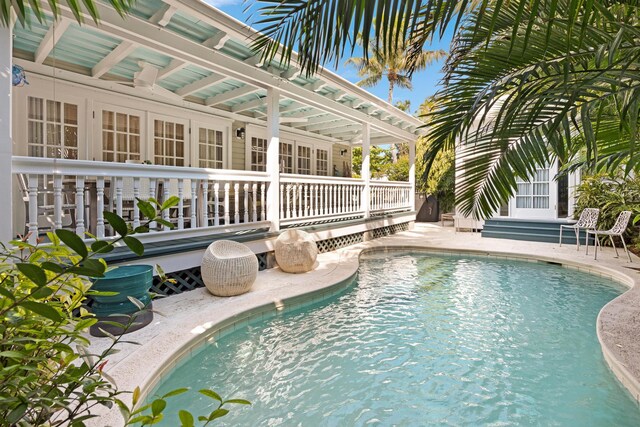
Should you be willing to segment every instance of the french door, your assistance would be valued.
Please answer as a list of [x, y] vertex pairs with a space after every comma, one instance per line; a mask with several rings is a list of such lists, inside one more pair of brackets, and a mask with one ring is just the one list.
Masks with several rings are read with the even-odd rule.
[[539, 167], [528, 180], [517, 178], [517, 192], [512, 207], [512, 217], [518, 218], [537, 219], [553, 219], [557, 218], [557, 186], [554, 178], [557, 172], [557, 163], [547, 167]]

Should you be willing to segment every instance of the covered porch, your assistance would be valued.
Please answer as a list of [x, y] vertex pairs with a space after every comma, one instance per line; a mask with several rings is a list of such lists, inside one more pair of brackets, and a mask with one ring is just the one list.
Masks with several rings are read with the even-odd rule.
[[[14, 184], [2, 189], [5, 202], [1, 208], [4, 219], [1, 232], [3, 242], [27, 232], [32, 243], [46, 231], [67, 227], [82, 236], [108, 237], [114, 233], [105, 224], [102, 212], [109, 209], [124, 217], [136, 228], [143, 221], [134, 199], [179, 197], [179, 205], [164, 215], [175, 227], [156, 224], [143, 240], [154, 242], [252, 230], [275, 232], [283, 228], [367, 219], [414, 210], [415, 144], [421, 122], [325, 69], [313, 77], [302, 75], [295, 64], [265, 63], [249, 47], [254, 31], [212, 7], [193, 0], [140, 1], [125, 21], [107, 6], [99, 6], [102, 22], [98, 27], [88, 19], [82, 27], [76, 24], [72, 14], [63, 8], [61, 20], [0, 29], [1, 69], [8, 72], [16, 64], [24, 70], [28, 84], [11, 85], [11, 72], [1, 74], [0, 143], [3, 180]], [[369, 174], [369, 146], [408, 142], [410, 155], [410, 174], [407, 182], [373, 181]], [[362, 178], [351, 178], [351, 149], [357, 145], [363, 148]]]

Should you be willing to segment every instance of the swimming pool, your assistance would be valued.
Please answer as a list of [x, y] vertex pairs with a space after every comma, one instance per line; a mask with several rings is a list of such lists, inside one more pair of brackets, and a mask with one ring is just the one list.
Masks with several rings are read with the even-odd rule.
[[163, 425], [177, 425], [177, 409], [188, 409], [196, 415], [204, 414], [210, 401], [195, 392], [202, 388], [212, 388], [226, 397], [241, 397], [252, 401], [252, 407], [234, 407], [220, 424], [248, 426], [295, 425], [314, 426], [463, 424], [526, 425], [640, 425], [640, 410], [605, 365], [595, 331], [597, 314], [604, 305], [623, 291], [622, 287], [606, 279], [554, 265], [493, 259], [398, 252], [363, 255], [356, 284], [344, 293], [321, 303], [259, 321], [205, 346], [166, 378], [154, 394], [189, 385], [193, 391], [172, 399]]

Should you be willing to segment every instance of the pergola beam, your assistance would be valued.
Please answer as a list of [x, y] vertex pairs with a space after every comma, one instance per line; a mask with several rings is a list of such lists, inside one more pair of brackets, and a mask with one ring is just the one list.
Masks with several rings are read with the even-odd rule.
[[217, 73], [213, 73], [208, 76], [186, 85], [182, 87], [174, 92], [178, 95], [184, 97], [213, 85], [218, 82], [225, 79], [226, 76]]
[[177, 7], [169, 4], [165, 4], [149, 18], [150, 22], [157, 25], [161, 27], [166, 27], [175, 13], [177, 12]]
[[204, 105], [211, 106], [224, 103], [239, 97], [243, 96], [262, 90], [250, 85], [246, 85], [241, 87], [207, 98]]
[[99, 78], [124, 59], [131, 53], [134, 51], [137, 46], [136, 44], [128, 40], [124, 40], [97, 64], [92, 69], [92, 77]]
[[202, 43], [202, 44], [212, 49], [217, 49], [215, 50], [221, 49], [224, 45], [230, 38], [228, 34], [224, 31], [220, 31]]
[[157, 81], [161, 80], [168, 77], [174, 73], [179, 71], [186, 67], [188, 64], [184, 61], [177, 59], [172, 59], [170, 63], [166, 67], [158, 71]]
[[35, 53], [33, 62], [41, 64], [49, 55], [71, 23], [71, 20], [62, 17], [58, 22], [54, 21], [42, 40]]
[[266, 100], [265, 98], [260, 98], [250, 101], [235, 105], [235, 106], [231, 107], [231, 111], [235, 113], [237, 113], [243, 111], [254, 109], [262, 106], [265, 104]]
[[[102, 20], [98, 26], [85, 14], [85, 26], [107, 34], [133, 42], [152, 50], [228, 76], [234, 79], [263, 88], [278, 87], [282, 96], [303, 102], [308, 105], [353, 121], [370, 122], [372, 129], [379, 129], [404, 141], [415, 139], [415, 135], [397, 128], [389, 124], [368, 116], [362, 112], [336, 102], [327, 102], [327, 98], [321, 95], [307, 90], [294, 83], [274, 76], [262, 69], [254, 67], [197, 43], [169, 31], [159, 31], [155, 25], [131, 15], [125, 21], [111, 8], [105, 4], [99, 3], [95, 4]], [[204, 5], [197, 10], [189, 8], [188, 13], [198, 16], [209, 16], [208, 8]], [[70, 19], [76, 19], [67, 6], [61, 5], [60, 10], [62, 15]], [[43, 8], [50, 11], [49, 5], [44, 4]]]
[[306, 127], [305, 130], [310, 131], [321, 131], [326, 129], [335, 128], [340, 126], [344, 126], [345, 124], [343, 119], [338, 118], [334, 120], [329, 122], [317, 124], [314, 124]]

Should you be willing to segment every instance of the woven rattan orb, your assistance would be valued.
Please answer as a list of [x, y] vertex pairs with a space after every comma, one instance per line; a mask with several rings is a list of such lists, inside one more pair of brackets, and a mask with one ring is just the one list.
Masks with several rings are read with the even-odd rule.
[[311, 235], [303, 231], [297, 230], [286, 230], [276, 239], [275, 246], [275, 258], [281, 270], [290, 273], [303, 273], [312, 270], [315, 266], [318, 250], [317, 246]]
[[202, 259], [201, 272], [202, 278], [205, 285], [209, 292], [217, 296], [232, 296], [242, 294], [248, 292], [256, 278], [258, 270], [258, 261], [254, 253], [245, 245], [233, 241], [221, 240], [213, 243], [208, 247]]

